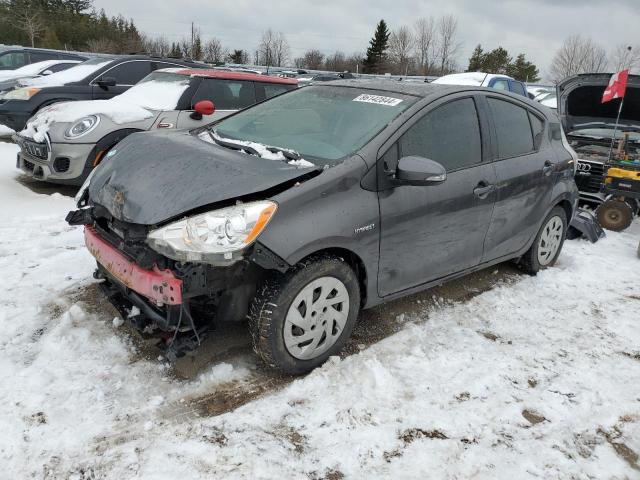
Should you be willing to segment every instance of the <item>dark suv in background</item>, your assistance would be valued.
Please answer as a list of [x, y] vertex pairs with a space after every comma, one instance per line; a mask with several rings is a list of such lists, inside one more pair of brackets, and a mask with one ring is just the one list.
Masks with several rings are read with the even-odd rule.
[[22, 130], [28, 121], [39, 109], [57, 102], [82, 100], [107, 99], [122, 93], [153, 71], [165, 68], [203, 68], [207, 65], [188, 60], [154, 57], [143, 55], [129, 55], [131, 56], [103, 57], [91, 59], [73, 68], [32, 81], [26, 86], [11, 91], [0, 97], [0, 122], [16, 131]]
[[16, 46], [4, 46], [0, 45], [0, 70], [13, 70], [29, 64], [49, 60], [63, 59], [64, 60], [85, 60], [96, 55], [47, 49], [32, 48]]
[[292, 374], [308, 371], [339, 352], [353, 329], [359, 311], [501, 262], [514, 259], [530, 274], [555, 264], [578, 201], [572, 152], [564, 146], [558, 116], [528, 98], [491, 89], [371, 80], [338, 80], [287, 92], [197, 130], [133, 134], [120, 143], [107, 162], [100, 164], [78, 198], [81, 209], [67, 215], [70, 224], [85, 225], [85, 242], [98, 263], [97, 277], [116, 304], [131, 312], [134, 304], [140, 312], [129, 317], [139, 329], [159, 329], [169, 351], [177, 355], [197, 345], [214, 323], [248, 319], [256, 353], [269, 364]]

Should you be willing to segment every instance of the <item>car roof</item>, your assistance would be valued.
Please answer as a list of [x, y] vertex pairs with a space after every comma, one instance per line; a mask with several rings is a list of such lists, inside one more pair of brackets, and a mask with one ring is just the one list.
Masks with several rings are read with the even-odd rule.
[[462, 72], [464, 73], [451, 74], [440, 77], [434, 80], [435, 83], [444, 84], [450, 84], [469, 85], [480, 86], [496, 78], [515, 80], [511, 77], [503, 74], [493, 74], [481, 72]]
[[348, 87], [363, 90], [375, 90], [392, 93], [416, 96], [421, 98], [434, 97], [440, 97], [450, 94], [460, 92], [474, 92], [488, 94], [505, 97], [528, 105], [528, 107], [538, 111], [539, 113], [547, 115], [548, 108], [545, 107], [527, 97], [507, 91], [478, 86], [473, 86], [409, 82], [386, 79], [364, 79], [344, 79], [323, 83], [317, 83], [305, 88], [321, 88]]
[[270, 83], [297, 85], [298, 81], [295, 79], [269, 76], [251, 73], [232, 71], [228, 71], [209, 69], [169, 69], [161, 69], [156, 71], [165, 71], [183, 75], [198, 76], [212, 78], [236, 80], [246, 80]]
[[367, 79], [361, 78], [359, 79], [342, 79], [333, 81], [326, 84], [313, 84], [319, 87], [347, 87], [363, 89], [376, 90], [422, 97], [426, 97], [447, 91], [478, 90], [478, 88], [468, 88], [458, 85], [436, 85], [424, 82], [406, 82], [388, 79]]

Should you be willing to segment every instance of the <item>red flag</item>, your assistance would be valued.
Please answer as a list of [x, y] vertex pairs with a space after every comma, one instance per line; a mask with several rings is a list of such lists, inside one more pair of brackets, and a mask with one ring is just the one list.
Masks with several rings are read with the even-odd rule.
[[625, 94], [629, 74], [629, 70], [624, 70], [620, 72], [613, 75], [612, 76], [608, 85], [604, 92], [601, 103], [605, 103], [611, 100], [618, 98], [623, 98]]

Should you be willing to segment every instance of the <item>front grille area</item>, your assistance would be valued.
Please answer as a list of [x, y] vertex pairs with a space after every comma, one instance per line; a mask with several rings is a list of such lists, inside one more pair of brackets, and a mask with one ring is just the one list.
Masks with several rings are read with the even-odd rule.
[[68, 171], [70, 167], [70, 159], [65, 157], [59, 157], [54, 160], [53, 166], [54, 170], [59, 173], [63, 173]]
[[24, 140], [21, 146], [24, 152], [28, 154], [33, 157], [44, 160], [48, 158], [49, 151], [48, 147], [46, 143], [39, 143], [29, 140]]
[[587, 193], [596, 193], [600, 192], [604, 174], [604, 164], [597, 162], [586, 161], [582, 159], [579, 159], [578, 164], [578, 170], [575, 177], [575, 180], [578, 187], [579, 191]]

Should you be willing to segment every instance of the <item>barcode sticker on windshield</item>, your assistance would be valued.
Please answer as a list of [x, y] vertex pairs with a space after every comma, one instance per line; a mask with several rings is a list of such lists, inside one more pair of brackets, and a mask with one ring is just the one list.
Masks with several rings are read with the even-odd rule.
[[402, 99], [390, 97], [374, 95], [366, 94], [362, 94], [357, 97], [353, 99], [353, 101], [369, 103], [391, 106], [395, 106], [402, 102]]

